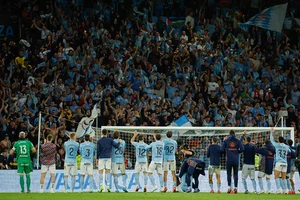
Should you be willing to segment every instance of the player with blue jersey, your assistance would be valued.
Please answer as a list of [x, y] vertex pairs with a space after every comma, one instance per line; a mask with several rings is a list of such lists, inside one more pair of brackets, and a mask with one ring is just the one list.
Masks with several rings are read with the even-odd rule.
[[212, 178], [214, 173], [216, 174], [218, 193], [220, 193], [221, 184], [220, 173], [220, 164], [221, 150], [221, 146], [217, 144], [218, 140], [216, 137], [213, 137], [212, 140], [212, 144], [208, 147], [207, 154], [207, 158], [211, 159], [210, 160], [210, 163], [208, 168], [209, 176], [209, 181], [210, 189], [211, 189], [210, 193], [214, 193], [213, 186], [213, 182]]
[[166, 192], [168, 190], [167, 187], [167, 182], [168, 172], [170, 169], [172, 174], [173, 180], [173, 188], [172, 192], [176, 192], [176, 158], [175, 156], [177, 148], [177, 142], [173, 139], [172, 138], [172, 131], [168, 131], [166, 135], [167, 137], [168, 138], [163, 140], [164, 146], [164, 160], [163, 164], [164, 176], [164, 190], [162, 191]]
[[[96, 165], [98, 165], [99, 175], [99, 187], [100, 187], [99, 191], [100, 193], [105, 189], [105, 185], [108, 192], [110, 192], [110, 180], [109, 182], [110, 176], [111, 167], [112, 149], [113, 147], [118, 148], [123, 140], [119, 139], [117, 140], [119, 141], [115, 141], [111, 138], [107, 137], [108, 136], [108, 132], [105, 128], [103, 131], [102, 129], [102, 137], [98, 140], [97, 145], [97, 154]], [[105, 179], [103, 176], [103, 172], [105, 169]], [[108, 186], [106, 186], [105, 182], [106, 180], [107, 185]]]
[[[282, 189], [282, 194], [286, 194], [287, 192], [286, 176], [287, 168], [287, 155], [290, 150], [288, 145], [284, 144], [284, 138], [281, 136], [278, 137], [278, 142], [279, 143], [275, 142], [273, 134], [274, 134], [274, 128], [271, 128], [270, 140], [273, 145], [275, 148], [275, 153], [276, 151], [275, 158], [275, 165], [274, 172], [275, 180], [277, 191], [277, 193], [281, 193], [281, 191], [280, 186]], [[279, 176], [280, 178], [280, 174], [282, 178], [282, 188], [281, 186]]]
[[145, 143], [144, 142], [144, 135], [139, 135], [138, 138], [139, 142], [135, 142], [136, 136], [137, 138], [138, 133], [135, 131], [133, 136], [131, 139], [131, 143], [135, 148], [136, 155], [135, 172], [135, 179], [137, 186], [135, 191], [138, 192], [139, 190], [140, 183], [139, 179], [139, 175], [142, 171], [144, 175], [144, 192], [148, 191], [147, 190], [146, 186], [148, 181], [147, 170], [148, 165], [147, 156], [147, 148], [150, 146]]
[[153, 176], [153, 172], [156, 170], [159, 177], [160, 187], [161, 187], [161, 191], [164, 191], [163, 188], [162, 166], [163, 160], [164, 143], [161, 140], [161, 135], [159, 134], [155, 135], [154, 134], [154, 138], [155, 142], [152, 142], [147, 149], [150, 150], [151, 148], [152, 152], [152, 158], [151, 162], [149, 166], [148, 172], [151, 184], [153, 185], [153, 192], [157, 190], [159, 188], [155, 185], [155, 181]]
[[[205, 176], [205, 162], [199, 159], [190, 157], [184, 160], [182, 165], [180, 169], [179, 178], [183, 179], [182, 178], [184, 174], [186, 174], [185, 179], [186, 185], [187, 183], [187, 188], [186, 192], [188, 193], [192, 192], [192, 188], [193, 186], [194, 192], [195, 193], [196, 193], [200, 192], [199, 187], [199, 178], [200, 174], [204, 176]], [[192, 186], [191, 188], [192, 178], [194, 181], [194, 182]]]
[[267, 187], [267, 193], [270, 193], [271, 187], [271, 183], [270, 178], [273, 172], [274, 158], [275, 150], [272, 144], [271, 144], [269, 140], [266, 140], [265, 142], [265, 146], [261, 148], [259, 148], [255, 147], [255, 151], [262, 156], [260, 160], [260, 163], [258, 175], [258, 181], [260, 189], [260, 194], [261, 194], [265, 193], [262, 178], [265, 177], [266, 177]]
[[[227, 193], [237, 194], [238, 180], [238, 170], [240, 154], [244, 151], [244, 147], [240, 140], [239, 140], [235, 137], [235, 133], [232, 129], [230, 132], [230, 136], [229, 137], [225, 137], [223, 143], [221, 147], [221, 152], [226, 152], [226, 166], [227, 176], [228, 186], [229, 188]], [[232, 183], [231, 185], [232, 179], [232, 172], [233, 170], [234, 178], [234, 188], [232, 191]]]
[[[255, 172], [255, 154], [256, 156], [255, 146], [251, 144], [251, 137], [247, 136], [246, 139], [244, 146], [244, 153], [243, 151], [244, 156], [242, 172], [242, 180], [244, 187], [245, 191], [245, 195], [249, 193], [246, 180], [248, 177], [249, 176], [251, 180], [254, 191], [254, 193], [257, 193], [256, 189]], [[244, 131], [244, 135], [241, 137], [241, 141], [244, 142], [244, 139], [247, 133], [248, 132]]]
[[77, 163], [76, 158], [79, 147], [79, 143], [77, 142], [76, 141], [76, 135], [73, 131], [71, 134], [70, 132], [70, 140], [64, 143], [65, 155], [64, 174], [64, 182], [65, 192], [67, 192], [68, 178], [71, 173], [72, 178], [71, 181], [71, 191], [74, 192], [75, 182], [75, 178], [78, 172], [77, 171]]
[[81, 191], [83, 191], [84, 181], [85, 176], [87, 173], [89, 177], [90, 191], [91, 193], [93, 190], [94, 183], [93, 174], [93, 167], [95, 152], [95, 144], [91, 142], [90, 141], [90, 136], [89, 134], [85, 134], [84, 137], [84, 141], [81, 145], [80, 143], [80, 149], [79, 149], [81, 157], [80, 171], [81, 177], [80, 181]]
[[[116, 188], [116, 192], [119, 192], [118, 187], [119, 187], [118, 182], [118, 171], [119, 169], [122, 175], [123, 186], [122, 188], [124, 192], [128, 192], [126, 186], [126, 178], [125, 169], [124, 154], [126, 146], [126, 144], [124, 140], [123, 139], [120, 143], [119, 147], [112, 147], [112, 171], [114, 179], [114, 183]], [[120, 138], [120, 133], [117, 131], [115, 131], [113, 135], [114, 141], [115, 142], [117, 143]]]
[[295, 194], [295, 192], [294, 183], [292, 178], [293, 176], [291, 170], [292, 172], [292, 167], [293, 161], [296, 157], [296, 155], [295, 151], [292, 146], [293, 145], [293, 141], [290, 139], [289, 138], [288, 143], [290, 150], [290, 152], [288, 152], [287, 157], [287, 178], [286, 176], [287, 187], [289, 191], [288, 193], [291, 194]]

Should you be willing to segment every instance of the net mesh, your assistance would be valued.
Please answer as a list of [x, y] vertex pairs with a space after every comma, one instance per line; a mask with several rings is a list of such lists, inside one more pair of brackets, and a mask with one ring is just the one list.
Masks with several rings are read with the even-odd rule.
[[[177, 141], [179, 147], [182, 145], [186, 144], [195, 151], [196, 157], [202, 160], [206, 163], [206, 169], [209, 165], [209, 160], [207, 157], [207, 151], [208, 147], [212, 142], [212, 137], [217, 137], [218, 141], [218, 144], [222, 145], [223, 138], [229, 135], [230, 130], [234, 130], [237, 138], [240, 139], [244, 132], [244, 131], [231, 128], [227, 130], [212, 130], [204, 130], [198, 129], [200, 130], [189, 130], [188, 128], [185, 130], [177, 130], [175, 126], [172, 132], [173, 132], [173, 137], [171, 137]], [[167, 137], [166, 136], [167, 130], [163, 129], [157, 130], [148, 129], [142, 130], [144, 129], [137, 130], [133, 127], [125, 130], [117, 127], [112, 128], [102, 127], [102, 129], [107, 129], [111, 137], [113, 133], [116, 130], [120, 132], [120, 138], [126, 142], [125, 162], [127, 169], [134, 169], [135, 161], [135, 151], [134, 147], [129, 143], [133, 135], [134, 131], [136, 131], [140, 134], [145, 135], [145, 143], [150, 144], [153, 140], [153, 135], [157, 134], [161, 134], [163, 139]], [[255, 144], [258, 147], [262, 147], [265, 141], [269, 139], [270, 132], [263, 130], [247, 130], [247, 127], [244, 128], [247, 132], [247, 136], [251, 136], [251, 142]], [[276, 139], [280, 135], [287, 139], [291, 139], [291, 131], [283, 130], [276, 130], [274, 135]], [[95, 143], [101, 136], [101, 129], [99, 128], [95, 128], [96, 136], [94, 139]], [[225, 155], [221, 155], [221, 169], [225, 169], [226, 164]], [[177, 164], [178, 170], [180, 167], [180, 159], [182, 155], [179, 152], [177, 155]], [[260, 159], [259, 154], [256, 160], [256, 166], [258, 169]], [[243, 162], [243, 154], [241, 154], [240, 159], [240, 170]], [[151, 159], [150, 153], [148, 160], [152, 160]]]

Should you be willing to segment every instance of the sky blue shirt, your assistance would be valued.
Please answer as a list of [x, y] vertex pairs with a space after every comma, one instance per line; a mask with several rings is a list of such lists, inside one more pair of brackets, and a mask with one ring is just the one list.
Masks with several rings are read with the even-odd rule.
[[164, 143], [163, 142], [159, 140], [160, 141], [152, 142], [147, 149], [152, 149], [152, 162], [157, 163], [162, 163], [163, 161], [164, 145]]
[[76, 164], [76, 160], [77, 152], [79, 148], [79, 143], [75, 141], [70, 140], [64, 143], [65, 153], [65, 163], [68, 164]]
[[95, 152], [95, 144], [91, 142], [87, 141], [81, 144], [80, 145], [80, 154], [82, 158], [81, 157], [81, 162], [86, 163], [93, 163]]
[[[126, 144], [124, 140], [121, 141], [123, 142], [121, 142], [119, 147], [117, 148], [113, 146], [112, 149], [112, 162], [114, 163], [123, 164], [124, 162], [124, 154], [126, 146]], [[119, 141], [116, 139], [113, 141], [117, 143]]]
[[147, 148], [150, 146], [143, 142], [134, 142], [131, 144], [135, 147], [136, 153], [136, 162], [141, 163], [147, 163]]
[[170, 160], [174, 161], [175, 159], [175, 155], [177, 147], [177, 142], [175, 140], [168, 138], [169, 139], [165, 139], [163, 140], [164, 146], [164, 161], [172, 161]]
[[285, 144], [281, 143], [279, 143], [275, 142], [274, 137], [273, 139], [273, 134], [271, 131], [270, 139], [272, 144], [275, 148], [275, 163], [287, 163], [287, 153], [290, 152], [289, 146]]

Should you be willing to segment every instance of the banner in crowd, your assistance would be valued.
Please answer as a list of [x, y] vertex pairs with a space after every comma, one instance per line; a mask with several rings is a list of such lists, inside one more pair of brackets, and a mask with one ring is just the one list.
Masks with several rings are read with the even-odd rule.
[[256, 26], [265, 29], [278, 32], [281, 32], [285, 18], [288, 3], [285, 4], [282, 4], [271, 7], [268, 8], [259, 13], [251, 18], [245, 23], [239, 23], [240, 28], [246, 31], [248, 31], [249, 26]]
[[14, 38], [18, 38], [19, 36], [19, 28], [18, 17], [7, 13], [2, 13], [0, 19], [0, 39], [2, 39], [5, 37]]
[[[0, 188], [0, 192], [20, 192], [19, 181], [19, 176], [16, 170], [0, 170], [0, 176], [3, 181]], [[127, 170], [126, 173], [127, 178], [126, 181], [126, 186], [129, 192], [134, 192], [137, 185], [135, 181], [135, 174], [134, 170]], [[39, 192], [40, 187], [39, 183], [41, 170], [34, 170], [31, 174], [31, 192]], [[55, 185], [55, 192], [64, 192], [64, 170], [57, 170], [55, 177], [56, 178]], [[199, 179], [200, 183], [199, 187], [202, 192], [209, 192], [210, 190], [208, 179], [208, 172], [206, 171], [207, 176], [200, 176]], [[221, 192], [227, 192], [228, 187], [227, 184], [227, 178], [226, 171], [221, 171]], [[44, 189], [46, 193], [50, 190], [51, 182], [48, 173], [45, 180]], [[99, 189], [98, 171], [95, 170], [94, 175], [94, 183], [95, 181], [94, 189], [95, 191]], [[80, 192], [80, 179], [79, 175], [76, 177], [75, 192]], [[89, 177], [86, 177], [84, 181], [84, 190], [89, 192]], [[168, 180], [168, 187], [170, 191], [173, 188], [171, 175], [169, 173]], [[241, 171], [239, 173], [239, 191], [244, 191], [242, 184]], [[295, 175], [295, 185], [297, 189], [300, 185], [300, 180], [298, 177], [298, 172]], [[273, 176], [271, 179], [272, 191], [275, 191], [275, 182]], [[249, 191], [253, 191], [252, 185], [250, 179], [248, 179], [248, 187]], [[113, 192], [115, 189], [111, 176], [110, 180], [110, 184]], [[147, 188], [150, 192], [153, 187], [148, 180]], [[157, 187], [159, 184], [158, 179], [156, 173], [155, 175], [156, 183]], [[119, 184], [122, 185], [121, 174], [119, 176]], [[140, 183], [143, 183], [143, 175], [140, 175]], [[69, 179], [69, 186], [71, 182]], [[216, 183], [215, 188], [216, 190]], [[121, 185], [120, 188], [121, 191]]]
[[[76, 138], [83, 138], [85, 134], [89, 134], [92, 138], [93, 137], [95, 136], [95, 132], [92, 127], [92, 125], [95, 119], [97, 118], [98, 114], [97, 109], [95, 104], [92, 111], [91, 110], [91, 115], [88, 117], [86, 116], [82, 118], [78, 124], [76, 131]], [[70, 131], [66, 131], [67, 135], [69, 135]]]

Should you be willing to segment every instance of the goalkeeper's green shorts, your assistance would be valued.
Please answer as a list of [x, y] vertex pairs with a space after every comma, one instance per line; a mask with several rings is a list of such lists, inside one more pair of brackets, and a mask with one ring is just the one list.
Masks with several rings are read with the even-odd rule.
[[30, 162], [18, 162], [18, 166], [17, 171], [19, 174], [25, 174], [23, 173], [28, 174], [29, 174], [33, 171], [32, 167], [32, 163]]

